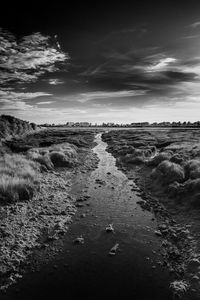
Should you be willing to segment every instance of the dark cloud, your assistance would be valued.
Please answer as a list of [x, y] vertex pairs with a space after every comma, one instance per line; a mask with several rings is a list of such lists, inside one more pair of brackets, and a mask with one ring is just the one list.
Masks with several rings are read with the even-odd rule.
[[175, 84], [176, 82], [193, 81], [199, 76], [195, 73], [184, 72], [172, 71], [166, 71], [162, 73], [169, 81], [174, 83]]
[[[131, 62], [130, 57], [125, 59], [125, 56], [118, 55], [118, 59], [112, 59], [105, 62], [98, 66], [89, 69], [81, 76], [85, 76], [89, 79], [90, 86], [103, 89], [110, 90], [130, 89], [135, 90], [140, 89], [143, 85], [143, 89], [149, 91], [154, 91], [156, 85], [156, 90], [159, 89], [166, 92], [170, 89], [170, 85], [175, 87], [178, 83], [189, 81], [190, 82], [197, 80], [198, 74], [194, 72], [188, 72], [183, 63], [179, 64], [175, 58], [168, 58], [166, 55], [158, 53], [157, 55], [141, 57], [137, 54]], [[195, 63], [191, 61], [190, 64]]]

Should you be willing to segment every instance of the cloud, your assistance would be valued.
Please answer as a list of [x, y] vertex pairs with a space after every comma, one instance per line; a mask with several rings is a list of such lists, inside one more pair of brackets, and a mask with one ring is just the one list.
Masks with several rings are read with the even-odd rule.
[[44, 105], [53, 103], [55, 101], [45, 101], [41, 102], [37, 102], [37, 105]]
[[0, 110], [24, 110], [22, 111], [33, 109], [34, 107], [34, 105], [25, 103], [28, 100], [30, 100], [46, 96], [52, 96], [51, 94], [42, 92], [26, 93], [20, 92], [16, 92], [10, 91], [0, 90]]
[[143, 90], [136, 90], [138, 91], [130, 90], [125, 90], [123, 91], [113, 91], [115, 92], [109, 91], [101, 91], [82, 93], [80, 94], [80, 98], [78, 101], [82, 103], [96, 99], [101, 99], [118, 98], [131, 97], [144, 95], [147, 92]]
[[[136, 92], [142, 90], [147, 92], [143, 95], [150, 94], [155, 97], [166, 95], [170, 96], [175, 93], [178, 93], [183, 84], [187, 82], [194, 82], [199, 80], [200, 72], [200, 58], [196, 57], [186, 56], [182, 57], [175, 52], [176, 56], [171, 50], [170, 53], [162, 52], [160, 48], [156, 47], [149, 47], [140, 51], [136, 49], [125, 53], [118, 51], [108, 51], [108, 55], [104, 55], [104, 60], [100, 64], [86, 69], [87, 70], [79, 75], [86, 77], [92, 89], [96, 88], [96, 90], [106, 90], [112, 92], [123, 90]], [[124, 99], [122, 102], [125, 103]]]
[[7, 31], [0, 29], [0, 85], [4, 85], [12, 83], [21, 83], [32, 82], [36, 81], [39, 77], [47, 72], [53, 72], [59, 69], [59, 64], [66, 62], [69, 58], [68, 54], [61, 51], [57, 41], [50, 38], [50, 36], [45, 36], [38, 32], [27, 36], [22, 37], [21, 39], [17, 39], [14, 35]]
[[169, 71], [164, 71], [162, 74], [166, 76], [169, 80], [174, 80], [176, 82], [192, 81], [195, 80], [195, 79], [198, 75], [196, 73], [192, 72], [185, 72], [177, 71], [167, 70]]
[[172, 63], [176, 62], [176, 59], [171, 57], [165, 57], [167, 58], [163, 58], [156, 62], [151, 66], [147, 67], [147, 69], [145, 70], [153, 72], [156, 71], [161, 71], [166, 69], [166, 67], [167, 67]]
[[59, 79], [49, 79], [49, 84], [52, 85], [57, 85], [62, 84], [65, 82]]
[[198, 22], [195, 22], [191, 24], [190, 23], [190, 27], [194, 28], [198, 28], [196, 27], [200, 26], [200, 21], [196, 21]]
[[29, 111], [33, 109], [33, 106], [22, 101], [18, 101], [6, 100], [2, 101], [0, 98], [0, 107], [1, 111], [18, 111], [16, 110], [23, 111]]
[[200, 34], [195, 34], [197, 35], [191, 35], [183, 36], [182, 39], [195, 39], [200, 37]]
[[40, 97], [45, 96], [52, 96], [52, 94], [41, 92], [33, 92], [35, 93], [28, 92], [30, 93], [18, 92], [8, 91], [0, 90], [0, 100], [11, 100], [15, 101], [20, 100], [26, 100]]

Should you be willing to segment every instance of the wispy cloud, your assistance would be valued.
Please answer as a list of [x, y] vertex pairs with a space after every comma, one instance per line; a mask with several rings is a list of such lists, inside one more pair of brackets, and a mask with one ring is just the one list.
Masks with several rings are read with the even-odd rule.
[[49, 79], [49, 84], [52, 85], [57, 85], [62, 84], [65, 82], [59, 79]]
[[167, 58], [163, 58], [156, 62], [152, 65], [146, 68], [148, 69], [145, 70], [153, 72], [158, 71], [162, 71], [166, 69], [166, 67], [167, 67], [173, 63], [176, 62], [176, 59], [171, 57], [165, 57]]
[[197, 35], [191, 35], [183, 36], [182, 39], [193, 39], [200, 38], [200, 34], [195, 34]]
[[18, 83], [31, 82], [36, 81], [39, 77], [47, 72], [53, 72], [59, 69], [58, 64], [64, 62], [70, 58], [67, 53], [62, 52], [58, 46], [57, 40], [53, 39], [38, 32], [31, 35], [25, 36], [19, 40], [15, 36], [9, 32], [2, 29], [0, 29], [0, 85], [3, 85], [13, 83]]
[[23, 111], [29, 111], [33, 109], [33, 106], [24, 102], [19, 100], [20, 101], [4, 100], [0, 100], [0, 108], [2, 112], [5, 111], [18, 111], [16, 110]]
[[[42, 34], [38, 32], [30, 35], [25, 36], [20, 39], [18, 39], [11, 33], [0, 28], [0, 111], [35, 111], [37, 105], [46, 105], [51, 103], [52, 101], [37, 102], [36, 100], [42, 97], [51, 97], [52, 93], [38, 91], [34, 92], [20, 92], [22, 83], [26, 84], [37, 81], [41, 75], [59, 70], [64, 62], [68, 61], [69, 57], [66, 53], [62, 52], [56, 35], [54, 38]], [[53, 79], [48, 82], [51, 84], [61, 84], [61, 81], [57, 79]], [[29, 100], [34, 100], [33, 103]]]
[[5, 91], [0, 90], [0, 100], [10, 100], [17, 101], [18, 99], [22, 100], [26, 100], [40, 97], [47, 96], [51, 96], [52, 94], [41, 92], [27, 93], [21, 92]]
[[130, 90], [125, 90], [123, 91], [113, 91], [115, 92], [109, 91], [101, 91], [82, 93], [80, 94], [80, 98], [78, 101], [83, 103], [89, 101], [96, 99], [102, 99], [117, 98], [132, 97], [136, 96], [140, 96], [146, 94], [146, 91], [142, 90], [136, 90], [138, 91]]
[[46, 96], [51, 96], [51, 94], [42, 92], [28, 93], [15, 92], [11, 91], [6, 91], [0, 90], [0, 109], [1, 111], [10, 110], [24, 110], [22, 111], [33, 109], [34, 107], [35, 106], [29, 103], [28, 105], [26, 101], [29, 100], [35, 99]]
[[196, 28], [200, 26], [200, 21], [197, 21], [191, 24], [190, 25], [189, 27]]
[[50, 104], [55, 102], [53, 101], [40, 101], [42, 102], [37, 102], [37, 105], [45, 105]]

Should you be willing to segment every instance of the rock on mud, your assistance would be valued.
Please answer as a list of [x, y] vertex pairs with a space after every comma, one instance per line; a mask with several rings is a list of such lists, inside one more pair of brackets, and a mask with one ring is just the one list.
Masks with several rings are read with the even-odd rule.
[[84, 244], [84, 239], [81, 235], [80, 237], [78, 237], [75, 239], [74, 239], [73, 243], [76, 244]]
[[115, 256], [118, 248], [119, 248], [119, 244], [117, 243], [110, 249], [109, 254], [111, 256]]
[[189, 288], [189, 284], [186, 281], [182, 280], [177, 280], [173, 281], [170, 285], [170, 289], [172, 290], [173, 294], [179, 298], [180, 298], [186, 293]]
[[106, 228], [106, 230], [105, 228], [106, 232], [113, 232], [114, 231], [113, 224], [109, 224]]

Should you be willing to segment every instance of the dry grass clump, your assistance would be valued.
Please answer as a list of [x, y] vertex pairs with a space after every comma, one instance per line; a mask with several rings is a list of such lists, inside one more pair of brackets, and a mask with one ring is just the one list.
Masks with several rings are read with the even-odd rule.
[[170, 159], [170, 161], [178, 164], [182, 164], [184, 162], [184, 158], [181, 156], [183, 155], [181, 155], [177, 153], [178, 154], [174, 154]]
[[200, 178], [196, 179], [190, 179], [182, 183], [175, 182], [169, 185], [168, 188], [168, 195], [173, 198], [175, 198], [183, 203], [188, 203], [194, 207], [196, 208], [200, 208]]
[[194, 159], [193, 160], [189, 160], [185, 166], [185, 170], [186, 174], [187, 177], [193, 179], [200, 178], [200, 160]]
[[192, 180], [191, 179], [187, 180], [184, 184], [183, 186], [184, 190], [184, 192], [190, 194], [190, 195], [200, 192], [200, 178]]
[[73, 145], [66, 143], [65, 144], [57, 145], [52, 146], [49, 150], [50, 153], [49, 154], [51, 160], [55, 167], [65, 167], [74, 165], [77, 161], [77, 147]]
[[0, 201], [7, 202], [13, 202], [27, 200], [31, 199], [33, 195], [34, 191], [34, 187], [33, 183], [29, 180], [27, 180], [22, 178], [12, 177], [4, 175], [0, 180]]
[[56, 167], [69, 167], [73, 164], [72, 163], [69, 158], [65, 155], [66, 154], [60, 151], [53, 151], [49, 153], [50, 158], [55, 168]]
[[34, 162], [27, 159], [23, 155], [14, 154], [12, 155], [6, 154], [0, 158], [0, 202], [10, 202], [22, 200], [29, 200], [33, 195], [34, 190], [36, 185], [36, 174], [38, 170], [38, 166]]
[[115, 147], [115, 152], [119, 154], [120, 155], [132, 154], [134, 152], [135, 148], [132, 146], [126, 145], [126, 144], [122, 146], [119, 146], [121, 145]]
[[34, 148], [28, 151], [27, 154], [28, 157], [33, 160], [36, 161], [42, 165], [43, 169], [46, 168], [47, 170], [51, 170], [55, 167], [70, 167], [77, 163], [77, 148], [76, 146], [65, 143], [66, 144], [54, 145], [50, 146], [52, 147], [44, 148]]
[[162, 184], [167, 186], [167, 190], [168, 196], [177, 200], [183, 203], [188, 204], [195, 208], [200, 208], [200, 161], [198, 158], [185, 161], [184, 163], [184, 153], [177, 153], [172, 156], [170, 160], [166, 160], [161, 163], [152, 171], [151, 175], [153, 179]]
[[169, 184], [175, 182], [183, 182], [185, 177], [184, 170], [180, 165], [174, 163], [167, 160], [165, 160], [158, 165], [157, 168], [153, 169], [152, 174], [152, 178], [158, 179], [160, 181], [164, 184]]
[[127, 154], [126, 156], [125, 154], [124, 160], [126, 163], [135, 164], [140, 164], [144, 163], [144, 158], [143, 154], [137, 154], [139, 155], [131, 154]]
[[200, 208], [200, 178], [196, 178], [198, 179], [191, 179], [187, 180], [184, 184], [182, 184], [178, 191], [178, 194], [176, 195], [183, 197], [187, 200], [186, 202], [191, 204], [192, 206], [196, 208]]
[[57, 145], [53, 146], [49, 149], [49, 155], [50, 159], [55, 167], [72, 167], [77, 161], [77, 147], [73, 145], [70, 145], [66, 143], [66, 144]]
[[171, 156], [171, 153], [167, 152], [162, 152], [158, 154], [152, 158], [149, 162], [150, 165], [158, 166], [161, 162], [166, 160], [170, 160]]
[[21, 178], [33, 180], [35, 176], [35, 172], [37, 169], [37, 165], [33, 162], [29, 160], [27, 160], [25, 156], [17, 154], [6, 154], [2, 157], [0, 157], [0, 174], [1, 176], [5, 174], [9, 176], [16, 176]]
[[170, 184], [169, 185], [167, 190], [168, 194], [169, 197], [174, 198], [175, 198], [180, 195], [182, 190], [181, 185], [177, 182], [176, 181]]
[[144, 163], [144, 156], [142, 151], [138, 150], [137, 151], [133, 151], [135, 152], [131, 154], [126, 154], [124, 158], [124, 160], [126, 163], [135, 164], [140, 164]]
[[46, 150], [39, 151], [39, 149], [31, 149], [27, 154], [28, 158], [32, 159], [32, 160], [37, 162], [44, 168], [48, 170], [54, 169], [53, 168], [53, 164], [49, 156], [49, 152]]
[[55, 145], [52, 146], [48, 149], [51, 151], [61, 151], [66, 155], [71, 158], [76, 158], [77, 156], [77, 150], [78, 148], [74, 145], [67, 143], [63, 143], [65, 144]]
[[176, 280], [170, 283], [170, 288], [175, 296], [178, 298], [182, 298], [185, 293], [186, 293], [189, 288], [189, 283], [184, 280]]
[[[135, 164], [143, 164], [148, 161], [149, 161], [149, 158], [153, 156], [155, 151], [154, 147], [149, 147], [141, 148], [137, 149], [133, 147], [127, 147], [127, 150], [124, 145], [123, 150], [123, 154], [126, 153], [123, 159], [126, 163]], [[120, 153], [121, 155], [121, 152]]]

